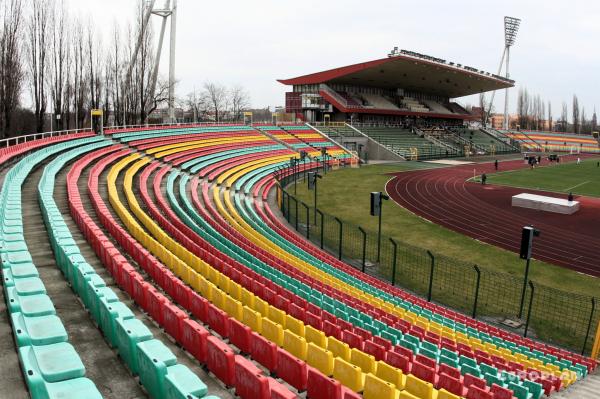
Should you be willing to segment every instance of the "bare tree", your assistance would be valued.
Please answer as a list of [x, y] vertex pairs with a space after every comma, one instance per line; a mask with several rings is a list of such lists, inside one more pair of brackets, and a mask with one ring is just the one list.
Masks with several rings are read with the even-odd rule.
[[564, 133], [568, 131], [568, 111], [566, 102], [562, 102], [561, 122], [561, 129]]
[[34, 105], [34, 113], [36, 120], [36, 132], [42, 132], [44, 128], [44, 121], [47, 104], [47, 94], [45, 85], [47, 76], [48, 46], [48, 26], [50, 14], [50, 4], [48, 0], [31, 0], [31, 11], [29, 16], [28, 27], [27, 43], [29, 74], [31, 88]]
[[596, 111], [594, 107], [594, 111], [592, 117], [591, 124], [591, 128], [592, 132], [596, 131], [598, 125], [597, 124], [597, 120]]
[[547, 107], [548, 113], [548, 129], [549, 131], [553, 131], [553, 119], [551, 102], [549, 100], [548, 102], [548, 109]]
[[9, 0], [0, 5], [0, 16], [1, 20], [0, 29], [0, 140], [11, 133], [11, 123], [15, 112], [19, 104], [20, 95], [23, 81], [23, 71], [21, 61], [21, 47], [20, 47], [22, 16], [22, 5], [21, 0]]
[[232, 120], [237, 121], [242, 120], [242, 112], [250, 107], [250, 97], [247, 91], [240, 85], [236, 85], [232, 87], [229, 94], [231, 106], [231, 114]]
[[51, 94], [53, 113], [53, 117], [56, 121], [55, 130], [62, 130], [65, 122], [64, 113], [65, 89], [67, 76], [66, 75], [67, 69], [66, 65], [69, 61], [67, 36], [68, 32], [68, 17], [64, 2], [61, 0], [56, 8], [55, 6], [51, 13], [52, 17], [51, 22], [52, 38], [50, 58], [51, 66], [50, 80], [51, 84]]
[[573, 123], [573, 131], [576, 135], [580, 133], [580, 113], [579, 108], [578, 99], [576, 95], [573, 95], [573, 107], [572, 111]]
[[226, 88], [222, 85], [217, 83], [207, 82], [203, 85], [204, 89], [204, 94], [206, 97], [209, 105], [209, 109], [214, 115], [215, 122], [219, 122], [222, 117], [222, 113], [226, 106], [227, 102], [227, 92]]

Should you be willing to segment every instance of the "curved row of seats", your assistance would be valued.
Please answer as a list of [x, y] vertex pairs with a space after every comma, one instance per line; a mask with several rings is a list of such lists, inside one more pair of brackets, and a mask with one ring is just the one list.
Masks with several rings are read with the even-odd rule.
[[[85, 368], [74, 348], [69, 344], [66, 330], [61, 320], [56, 315], [56, 311], [36, 268], [24, 238], [21, 188], [29, 173], [40, 163], [59, 152], [101, 140], [85, 133], [26, 143], [8, 154], [12, 156], [20, 155], [32, 150], [41, 149], [23, 158], [6, 173], [0, 197], [0, 207], [2, 223], [0, 234], [0, 255], [2, 259], [3, 284], [21, 367], [32, 398], [63, 398], [75, 397], [74, 392], [78, 391], [90, 398], [102, 397], [93, 383], [85, 377]], [[69, 255], [76, 256], [76, 251], [72, 251]], [[67, 257], [63, 251], [61, 257]]]
[[534, 150], [542, 149], [548, 151], [570, 151], [575, 149], [582, 152], [595, 153], [600, 153], [600, 146], [597, 139], [590, 135], [583, 135], [564, 133], [532, 131], [508, 131], [504, 133], [509, 137], [521, 142], [527, 148]]
[[[104, 153], [103, 148], [113, 145], [113, 141], [101, 140], [100, 142], [77, 148], [58, 156], [46, 166], [38, 187], [39, 199], [43, 215], [51, 240], [57, 264], [82, 300], [110, 345], [117, 349], [133, 375], [138, 375], [141, 383], [153, 398], [177, 398], [189, 396], [204, 397], [208, 391], [206, 385], [186, 367], [177, 363], [176, 357], [161, 341], [154, 339], [152, 333], [139, 319], [135, 318], [131, 309], [117, 299], [116, 295], [94, 271], [81, 254], [53, 198], [56, 174], [63, 168], [66, 163], [91, 151], [97, 150]], [[71, 197], [70, 209], [81, 210], [83, 205]], [[75, 181], [67, 180], [68, 189], [75, 185]], [[120, 260], [114, 256], [111, 261]], [[115, 150], [119, 147], [113, 147], [108, 150]], [[87, 236], [92, 235], [96, 232], [89, 232]]]
[[[299, 158], [299, 148], [276, 141], [249, 126], [195, 126], [110, 132], [114, 141], [91, 138], [59, 156], [47, 166], [39, 186], [40, 201], [58, 264], [107, 338], [152, 397], [206, 396], [206, 387], [189, 369], [176, 364], [176, 360], [126, 309], [114, 302], [115, 312], [106, 311], [112, 303], [101, 278], [81, 265], [85, 264], [52, 197], [56, 173], [68, 167], [67, 181], [71, 215], [99, 258], [121, 288], [173, 338], [226, 386], [243, 398], [293, 398], [305, 391], [308, 398], [456, 398], [540, 398], [582, 379], [597, 366], [592, 360], [513, 335], [433, 304], [363, 274], [317, 248], [284, 225], [270, 206], [276, 184], [275, 175], [290, 174], [289, 158]], [[86, 191], [93, 207], [84, 208], [78, 183], [84, 169], [90, 168]], [[300, 166], [300, 172], [320, 166], [318, 160], [307, 158]], [[108, 194], [100, 193], [100, 186], [106, 180]], [[92, 210], [102, 225], [96, 225], [89, 214]], [[134, 327], [124, 331], [124, 322]]]

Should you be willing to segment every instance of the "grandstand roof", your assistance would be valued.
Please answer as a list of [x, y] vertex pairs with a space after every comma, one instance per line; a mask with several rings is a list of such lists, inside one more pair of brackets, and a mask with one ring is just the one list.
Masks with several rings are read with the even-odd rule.
[[371, 86], [390, 89], [401, 88], [407, 90], [446, 96], [450, 98], [455, 98], [514, 86], [514, 82], [476, 69], [431, 58], [423, 58], [406, 54], [402, 54], [323, 71], [288, 79], [281, 79], [277, 81], [287, 85], [294, 85], [332, 83], [365, 86]]

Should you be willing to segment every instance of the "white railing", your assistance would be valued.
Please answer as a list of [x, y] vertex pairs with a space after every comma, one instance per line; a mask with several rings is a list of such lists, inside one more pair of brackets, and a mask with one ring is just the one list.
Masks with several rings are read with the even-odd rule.
[[[193, 123], [174, 123], [133, 125], [115, 126], [108, 126], [104, 128], [104, 131], [114, 131], [139, 128], [158, 128], [165, 127], [169, 128], [184, 127], [197, 127], [220, 126], [243, 126], [244, 124], [240, 122], [197, 122]], [[84, 128], [82, 129], [73, 129], [57, 131], [43, 132], [17, 136], [6, 138], [0, 140], [0, 148], [4, 148], [9, 146], [46, 138], [71, 134], [87, 132], [92, 132], [91, 128]]]

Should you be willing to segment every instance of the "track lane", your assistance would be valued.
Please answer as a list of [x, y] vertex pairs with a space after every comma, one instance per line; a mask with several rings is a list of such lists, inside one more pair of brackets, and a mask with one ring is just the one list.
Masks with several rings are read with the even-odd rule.
[[[600, 236], [593, 226], [600, 222], [600, 200], [586, 197], [577, 198], [583, 205], [582, 210], [574, 215], [559, 215], [519, 208], [512, 208], [508, 199], [513, 195], [524, 191], [557, 197], [561, 194], [499, 186], [483, 185], [467, 181], [472, 175], [473, 168], [477, 169], [477, 174], [494, 172], [493, 163], [483, 163], [398, 173], [386, 184], [386, 190], [394, 201], [412, 212], [433, 222], [476, 239], [517, 253], [520, 246], [520, 231], [523, 225], [533, 224], [544, 233], [535, 241], [534, 258], [596, 276], [600, 276]], [[513, 170], [528, 167], [520, 161], [501, 162], [501, 170]]]

